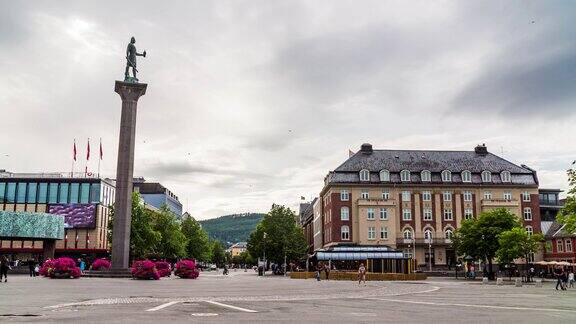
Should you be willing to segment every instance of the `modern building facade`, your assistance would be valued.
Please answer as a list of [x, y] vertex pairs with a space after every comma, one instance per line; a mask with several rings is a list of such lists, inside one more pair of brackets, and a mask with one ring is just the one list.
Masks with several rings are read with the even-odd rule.
[[[518, 216], [529, 233], [540, 233], [540, 219], [538, 179], [535, 171], [524, 165], [519, 166], [489, 152], [484, 144], [471, 151], [380, 150], [374, 150], [370, 144], [363, 144], [360, 150], [327, 175], [320, 196], [322, 248], [354, 244], [363, 246], [384, 245], [403, 251], [405, 256], [415, 259], [419, 265], [447, 266], [456, 263], [456, 256], [451, 243], [452, 235], [465, 219], [477, 217], [481, 212], [497, 208], [506, 208]], [[541, 259], [542, 255], [536, 255], [535, 259]]]
[[[65, 216], [65, 228], [64, 239], [56, 242], [56, 255], [106, 255], [109, 247], [107, 237], [109, 207], [114, 203], [115, 191], [113, 180], [90, 177], [83, 173], [79, 174], [61, 173], [14, 173], [3, 171], [0, 174], [0, 210], [12, 212], [46, 213]], [[40, 257], [43, 249], [43, 242], [39, 240], [1, 240], [0, 245], [0, 253], [17, 254], [19, 258]]]
[[307, 241], [308, 245], [307, 249], [308, 253], [312, 253], [314, 250], [314, 243], [313, 245], [314, 238], [313, 217], [314, 219], [313, 210], [313, 205], [316, 200], [309, 203], [301, 203], [299, 207], [299, 221], [304, 233], [304, 235]]
[[133, 183], [134, 191], [138, 191], [146, 204], [151, 206], [156, 209], [160, 209], [165, 204], [178, 218], [182, 218], [183, 207], [177, 196], [165, 187], [159, 183], [151, 182], [146, 182], [144, 178], [135, 178]]
[[570, 233], [565, 230], [565, 226], [556, 221], [557, 214], [564, 205], [564, 201], [559, 196], [562, 191], [558, 189], [540, 189], [540, 207], [542, 220], [541, 225], [542, 231], [545, 235], [544, 256], [544, 261], [567, 261], [571, 263], [576, 263], [576, 233]]

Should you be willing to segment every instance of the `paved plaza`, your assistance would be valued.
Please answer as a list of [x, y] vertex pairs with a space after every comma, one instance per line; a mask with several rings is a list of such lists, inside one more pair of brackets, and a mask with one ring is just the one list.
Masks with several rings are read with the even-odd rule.
[[563, 292], [554, 290], [552, 281], [540, 288], [526, 285], [522, 287], [487, 285], [449, 279], [431, 279], [420, 282], [370, 282], [365, 286], [358, 286], [355, 282], [300, 280], [269, 276], [260, 278], [251, 272], [231, 272], [230, 276], [203, 273], [198, 280], [186, 280], [174, 278], [151, 281], [124, 279], [83, 278], [75, 280], [59, 280], [12, 275], [10, 282], [0, 284], [0, 322], [31, 322], [72, 323], [79, 322], [134, 323], [161, 321], [214, 323], [265, 322], [371, 323], [400, 322], [459, 323], [463, 321], [475, 323], [520, 321], [524, 323], [574, 323], [576, 319], [576, 290]]

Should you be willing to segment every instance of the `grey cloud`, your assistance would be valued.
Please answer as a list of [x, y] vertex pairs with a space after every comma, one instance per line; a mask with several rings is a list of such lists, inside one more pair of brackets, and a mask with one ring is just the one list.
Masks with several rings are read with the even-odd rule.
[[162, 162], [154, 163], [143, 168], [141, 172], [159, 177], [174, 177], [190, 175], [227, 175], [247, 177], [257, 178], [268, 177], [268, 175], [249, 170], [227, 169], [229, 168], [219, 166], [195, 164], [179, 161], [173, 162]]

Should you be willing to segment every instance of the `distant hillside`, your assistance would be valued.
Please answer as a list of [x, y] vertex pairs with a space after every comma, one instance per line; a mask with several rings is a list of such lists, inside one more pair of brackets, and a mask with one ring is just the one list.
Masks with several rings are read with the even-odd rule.
[[246, 213], [242, 214], [238, 214], [222, 216], [217, 218], [199, 221], [201, 224], [211, 238], [218, 240], [228, 246], [228, 243], [243, 242], [247, 241], [251, 232], [255, 229], [256, 226], [264, 216], [266, 214], [256, 213]]

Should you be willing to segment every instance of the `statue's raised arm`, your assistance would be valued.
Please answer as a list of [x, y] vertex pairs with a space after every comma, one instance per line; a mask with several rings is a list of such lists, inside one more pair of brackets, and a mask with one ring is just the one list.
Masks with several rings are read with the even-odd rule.
[[[138, 80], [136, 76], [138, 71], [137, 66], [136, 56], [141, 56], [146, 57], [146, 51], [143, 51], [143, 53], [138, 53], [134, 44], [136, 42], [134, 37], [132, 37], [130, 42], [127, 47], [126, 54], [126, 58], [127, 62], [125, 72], [125, 78], [124, 82], [138, 83]], [[132, 72], [133, 76], [130, 78], [129, 71], [130, 66], [132, 68]]]

